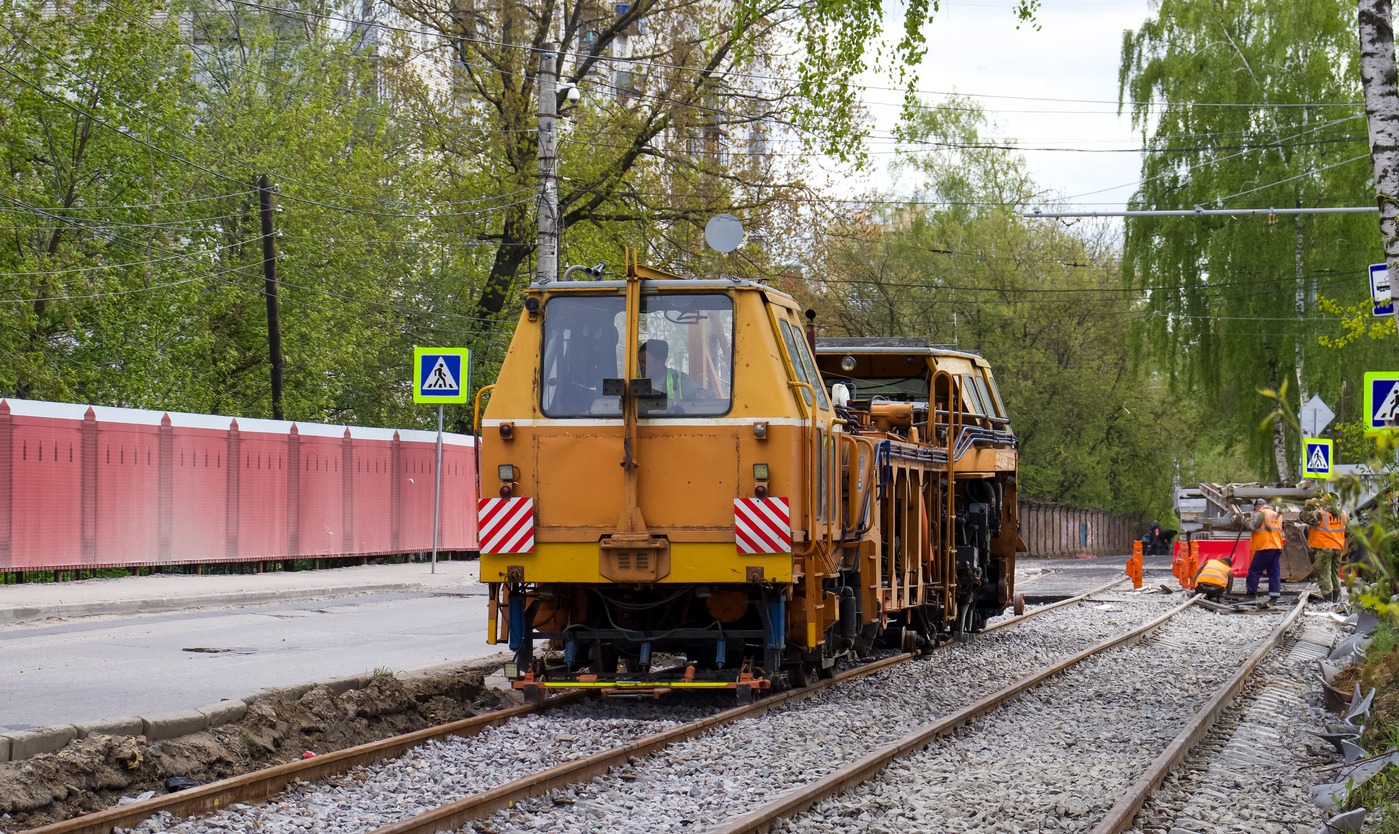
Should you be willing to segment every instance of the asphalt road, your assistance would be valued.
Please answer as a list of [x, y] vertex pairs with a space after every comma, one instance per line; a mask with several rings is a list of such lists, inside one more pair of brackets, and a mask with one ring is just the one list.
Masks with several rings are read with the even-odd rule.
[[0, 689], [0, 731], [191, 709], [227, 698], [240, 698], [259, 689], [372, 672], [381, 669], [400, 671], [498, 654], [500, 649], [485, 643], [486, 599], [484, 586], [457, 592], [395, 592], [300, 602], [185, 611], [154, 615], [91, 618], [0, 629], [0, 673], [6, 682]]
[[[460, 581], [449, 590], [401, 590], [305, 601], [223, 607], [198, 607], [166, 613], [89, 616], [0, 626], [0, 732], [191, 709], [267, 688], [387, 670], [402, 671], [501, 654], [502, 648], [485, 643], [486, 608], [485, 585]], [[1123, 575], [1125, 556], [1092, 559], [1021, 560], [1016, 590], [1032, 598], [1069, 596]], [[1174, 581], [1166, 557], [1146, 560], [1147, 588]], [[201, 589], [212, 583], [187, 577], [187, 584]]]

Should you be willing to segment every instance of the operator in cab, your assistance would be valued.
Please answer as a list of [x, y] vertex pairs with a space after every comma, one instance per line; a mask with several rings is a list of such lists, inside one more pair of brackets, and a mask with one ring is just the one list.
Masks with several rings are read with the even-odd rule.
[[652, 379], [652, 389], [664, 392], [668, 400], [673, 401], [680, 399], [709, 396], [704, 388], [685, 372], [668, 366], [669, 345], [662, 339], [650, 339], [640, 346], [638, 354], [638, 372], [640, 377]]

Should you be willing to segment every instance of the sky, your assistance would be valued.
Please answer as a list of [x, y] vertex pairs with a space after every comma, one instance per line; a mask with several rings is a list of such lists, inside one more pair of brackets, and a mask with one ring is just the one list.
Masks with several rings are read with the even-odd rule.
[[[929, 38], [928, 55], [919, 72], [918, 89], [931, 97], [950, 92], [977, 98], [993, 124], [987, 135], [1012, 141], [1024, 148], [1071, 148], [1075, 151], [1023, 151], [1035, 183], [1073, 207], [1089, 211], [1122, 210], [1139, 176], [1141, 137], [1132, 131], [1127, 115], [1117, 116], [1117, 82], [1123, 30], [1137, 28], [1150, 15], [1148, 0], [1045, 0], [1037, 16], [1040, 30], [1018, 25], [1010, 0], [941, 0], [941, 7], [926, 30]], [[865, 102], [876, 123], [876, 134], [886, 134], [897, 119], [900, 94], [888, 78], [867, 75]], [[870, 185], [888, 187], [888, 176], [875, 173]], [[890, 22], [897, 20], [902, 8], [891, 11]]]

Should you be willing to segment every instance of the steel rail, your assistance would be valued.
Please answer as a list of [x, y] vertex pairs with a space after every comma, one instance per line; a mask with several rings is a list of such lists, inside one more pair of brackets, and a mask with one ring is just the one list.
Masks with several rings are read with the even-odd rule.
[[519, 716], [583, 700], [585, 693], [571, 693], [550, 698], [540, 705], [519, 705], [466, 719], [244, 774], [164, 796], [114, 807], [98, 812], [29, 830], [25, 834], [111, 834], [116, 827], [131, 828], [161, 811], [185, 817], [210, 813], [232, 803], [267, 801], [295, 781], [317, 781], [347, 772], [353, 768], [396, 757], [431, 740], [454, 736], [471, 736], [491, 726], [503, 724]]
[[[619, 747], [481, 792], [425, 813], [374, 830], [371, 834], [424, 834], [457, 829], [472, 821], [482, 819], [496, 811], [511, 807], [520, 801], [600, 775], [632, 758], [648, 755], [676, 743], [696, 737], [713, 728], [742, 718], [759, 715], [777, 706], [809, 697], [827, 688], [877, 672], [913, 659], [916, 655], [904, 653], [855, 668], [806, 687], [767, 697], [752, 704], [734, 708], [654, 735], [635, 740]], [[997, 624], [984, 630], [990, 631], [1015, 625], [1059, 607], [1079, 602], [1125, 579], [1118, 578], [1081, 594]]]
[[476, 793], [432, 810], [373, 830], [370, 834], [419, 834], [458, 829], [467, 823], [512, 806], [525, 799], [592, 778], [637, 757], [648, 755], [671, 745], [700, 735], [716, 727], [746, 717], [755, 716], [792, 701], [801, 700], [834, 685], [869, 675], [915, 658], [912, 653], [901, 653], [846, 671], [803, 688], [772, 695], [752, 703], [732, 708], [659, 733], [634, 740], [620, 746]]
[[824, 799], [847, 791], [874, 778], [893, 761], [925, 748], [934, 741], [981, 715], [993, 710], [1012, 698], [1094, 655], [1109, 649], [1139, 641], [1184, 610], [1194, 605], [1198, 598], [1193, 597], [1161, 616], [1137, 628], [1107, 640], [1043, 669], [983, 698], [943, 719], [924, 725], [902, 739], [885, 744], [847, 766], [812, 783], [784, 794], [776, 800], [710, 830], [708, 834], [746, 834], [769, 831], [774, 821], [800, 813]]
[[1004, 620], [984, 628], [980, 633], [992, 632], [1018, 624], [1028, 618], [1039, 615], [1064, 606], [1080, 603], [1092, 596], [1125, 581], [1127, 577], [1123, 576], [1114, 579], [1078, 595], [1048, 604], [1019, 616]]
[[[118, 827], [129, 828], [162, 811], [185, 818], [206, 814], [235, 803], [267, 801], [295, 781], [315, 782], [384, 759], [394, 758], [425, 742], [450, 736], [468, 736], [526, 714], [583, 700], [594, 693], [580, 691], [551, 697], [539, 705], [519, 705], [456, 722], [268, 768], [164, 796], [120, 806], [30, 830], [25, 834], [111, 834]], [[856, 667], [804, 688], [770, 696], [628, 744], [469, 796], [429, 812], [377, 829], [373, 834], [403, 834], [444, 830], [477, 819], [528, 797], [589, 778], [635, 756], [644, 755], [742, 717], [759, 714], [781, 704], [807, 697], [836, 684], [862, 677], [916, 658], [912, 653], [902, 653]], [[1125, 580], [1119, 577], [1087, 591], [984, 628], [983, 634], [1010, 627], [1058, 608], [1080, 602]]]
[[1166, 778], [1170, 770], [1182, 762], [1191, 750], [1202, 741], [1217, 719], [1245, 687], [1248, 679], [1265, 658], [1282, 640], [1304, 611], [1309, 595], [1304, 590], [1293, 610], [1238, 670], [1191, 719], [1185, 727], [1109, 810], [1103, 820], [1091, 830], [1090, 834], [1118, 834], [1130, 828], [1136, 815]]

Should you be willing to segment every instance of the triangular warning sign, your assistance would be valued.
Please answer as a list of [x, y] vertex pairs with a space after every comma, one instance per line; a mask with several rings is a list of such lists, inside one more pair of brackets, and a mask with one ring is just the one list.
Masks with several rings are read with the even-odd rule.
[[1395, 382], [1390, 388], [1388, 394], [1376, 407], [1372, 422], [1376, 425], [1393, 424], [1399, 421], [1399, 382]]
[[428, 391], [456, 392], [460, 390], [460, 386], [443, 356], [439, 356], [431, 371], [425, 377], [422, 384], [422, 391]]
[[1315, 446], [1307, 463], [1307, 470], [1320, 472], [1329, 470], [1329, 464], [1324, 446]]

